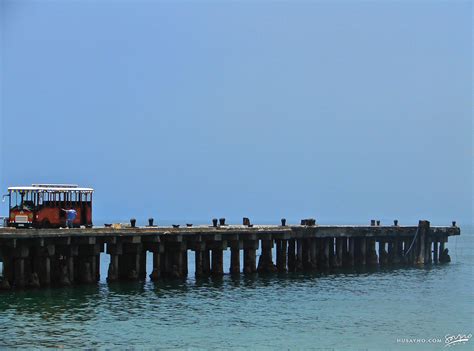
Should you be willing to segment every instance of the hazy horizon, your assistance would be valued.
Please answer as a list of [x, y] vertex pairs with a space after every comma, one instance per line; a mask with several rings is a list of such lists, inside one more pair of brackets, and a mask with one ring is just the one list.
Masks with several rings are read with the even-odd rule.
[[[198, 2], [102, 1], [1, 1], [0, 88], [1, 117], [0, 190], [3, 195], [8, 186], [36, 183], [74, 183], [95, 188], [94, 221], [135, 217], [142, 223], [149, 217], [159, 219], [207, 219], [225, 217], [240, 222], [244, 215], [257, 222], [285, 217], [292, 221], [312, 216], [322, 223], [367, 223], [373, 218], [389, 224], [397, 217], [401, 224], [415, 224], [420, 218], [443, 224], [473, 222], [472, 197], [472, 4], [468, 1], [354, 2]], [[8, 213], [6, 203], [0, 205], [0, 216]]]

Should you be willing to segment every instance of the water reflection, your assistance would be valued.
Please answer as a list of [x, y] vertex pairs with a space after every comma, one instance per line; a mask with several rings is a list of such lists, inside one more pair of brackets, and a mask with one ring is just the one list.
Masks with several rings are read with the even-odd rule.
[[[469, 299], [473, 280], [466, 280], [473, 265], [465, 263], [438, 265], [424, 268], [399, 266], [331, 269], [323, 272], [303, 272], [245, 275], [199, 278], [190, 277], [180, 280], [105, 283], [54, 289], [16, 291], [0, 293], [0, 347], [45, 347], [94, 348], [128, 347], [141, 348], [157, 347], [176, 348], [223, 348], [230, 347], [253, 348], [259, 347], [278, 348], [311, 348], [315, 346], [333, 347], [333, 340], [340, 340], [338, 347], [347, 348], [365, 344], [369, 335], [376, 343], [393, 349], [397, 346], [390, 343], [398, 336], [411, 334], [415, 325], [420, 334], [436, 336], [455, 326], [464, 327], [472, 322], [473, 309]], [[432, 315], [443, 315], [444, 319], [433, 324]], [[344, 330], [344, 339], [340, 338], [340, 330]]]

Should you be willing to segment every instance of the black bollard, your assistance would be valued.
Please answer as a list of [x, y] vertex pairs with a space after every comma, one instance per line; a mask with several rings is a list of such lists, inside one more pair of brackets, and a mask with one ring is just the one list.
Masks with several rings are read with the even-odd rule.
[[219, 221], [220, 226], [225, 226], [225, 218], [220, 218]]
[[130, 223], [132, 228], [135, 228], [136, 224], [136, 220], [137, 219], [134, 218], [130, 219]]
[[452, 221], [452, 226], [455, 227], [456, 227], [456, 221]]
[[179, 228], [180, 226], [181, 225], [172, 224], [172, 227], [175, 228]]
[[218, 221], [219, 220], [215, 218], [213, 219], [212, 220], [213, 227], [217, 227]]
[[186, 225], [187, 227], [191, 227], [194, 225], [190, 223], [187, 223]]
[[148, 221], [150, 227], [154, 226], [153, 225], [154, 219], [153, 218], [149, 218]]
[[287, 219], [283, 218], [281, 220], [281, 226], [286, 226], [286, 220]]
[[243, 217], [243, 225], [245, 226], [249, 226], [250, 224], [250, 219], [246, 217]]
[[394, 226], [398, 226], [398, 220], [394, 220]]
[[377, 226], [380, 226], [381, 221], [379, 220], [376, 221]]
[[375, 220], [371, 220], [370, 226], [371, 224], [371, 226], [375, 226], [375, 222], [376, 224]]
[[301, 222], [301, 224], [302, 226], [307, 225], [307, 220], [306, 219], [302, 219]]

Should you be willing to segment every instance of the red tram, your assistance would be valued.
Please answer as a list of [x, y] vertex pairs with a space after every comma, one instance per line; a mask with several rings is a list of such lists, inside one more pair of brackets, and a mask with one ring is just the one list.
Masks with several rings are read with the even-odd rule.
[[66, 226], [66, 213], [64, 210], [74, 209], [78, 213], [73, 223], [74, 227], [84, 226], [88, 227], [92, 227], [92, 195], [94, 190], [91, 188], [81, 188], [76, 185], [66, 184], [33, 184], [32, 186], [8, 187], [8, 193], [3, 197], [9, 197], [9, 216], [6, 224], [11, 227], [57, 228]]

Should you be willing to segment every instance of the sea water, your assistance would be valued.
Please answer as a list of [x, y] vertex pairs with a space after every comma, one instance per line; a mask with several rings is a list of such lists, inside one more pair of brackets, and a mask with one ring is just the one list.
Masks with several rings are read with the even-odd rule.
[[[450, 238], [448, 246], [452, 260], [450, 264], [432, 265], [425, 268], [406, 267], [366, 270], [337, 270], [325, 273], [293, 273], [232, 277], [228, 275], [217, 279], [194, 279], [193, 274], [193, 254], [189, 256], [190, 270], [188, 279], [181, 281], [122, 283], [107, 284], [106, 279], [108, 257], [101, 254], [101, 281], [95, 285], [6, 292], [0, 292], [0, 348], [100, 348], [177, 349], [256, 349], [393, 350], [474, 350], [474, 342], [469, 336], [474, 333], [473, 323], [474, 309], [473, 298], [474, 232], [472, 227], [462, 227], [462, 236]], [[469, 341], [446, 345], [451, 339], [464, 334]], [[225, 252], [225, 270], [229, 270], [229, 253]], [[151, 272], [151, 256], [146, 271]]]

